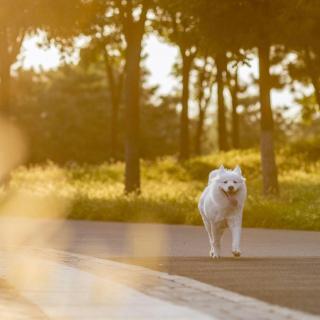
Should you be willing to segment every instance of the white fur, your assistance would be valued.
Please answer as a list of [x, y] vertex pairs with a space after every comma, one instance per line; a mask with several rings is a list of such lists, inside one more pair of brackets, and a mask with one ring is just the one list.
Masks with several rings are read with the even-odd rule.
[[242, 222], [243, 208], [247, 193], [245, 179], [242, 175], [240, 167], [238, 166], [233, 170], [226, 170], [222, 165], [220, 168], [212, 171], [209, 175], [208, 185], [203, 192], [199, 201], [198, 207], [204, 223], [205, 228], [208, 234], [211, 248], [210, 255], [214, 258], [219, 258], [221, 254], [220, 241], [224, 230], [227, 226], [230, 228], [232, 235], [232, 253], [236, 256], [240, 256], [240, 243]]

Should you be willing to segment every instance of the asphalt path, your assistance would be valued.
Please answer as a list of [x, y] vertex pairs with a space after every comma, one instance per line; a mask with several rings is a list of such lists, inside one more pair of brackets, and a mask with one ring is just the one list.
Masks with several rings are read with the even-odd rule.
[[1, 240], [2, 245], [16, 245], [17, 229], [23, 236], [19, 241], [19, 245], [57, 249], [107, 259], [119, 260], [123, 262], [142, 265], [154, 269], [168, 272], [172, 274], [181, 275], [275, 304], [320, 315], [320, 232], [255, 229], [244, 229], [242, 241], [242, 258], [231, 258], [231, 239], [229, 231], [224, 235], [222, 245], [222, 254], [224, 258], [216, 261], [208, 257], [209, 249], [207, 237], [203, 227], [147, 224], [105, 223], [99, 222], [45, 220], [35, 220], [32, 224], [32, 228], [24, 228], [25, 220], [0, 220], [0, 234], [5, 234], [6, 238]]
[[214, 261], [210, 258], [200, 257], [168, 257], [162, 258], [147, 258], [118, 258], [117, 261], [139, 265], [171, 274], [188, 277], [209, 284], [274, 304], [315, 314], [320, 314], [320, 258], [285, 258], [281, 257], [273, 258], [226, 258]]
[[[203, 257], [209, 257], [209, 244], [207, 234], [202, 226], [165, 225], [157, 224], [99, 222], [83, 221], [37, 220], [37, 225], [32, 227], [32, 236], [24, 236], [23, 244], [35, 243], [34, 236], [37, 240], [42, 233], [46, 238], [43, 242], [44, 246], [61, 249], [77, 253], [81, 253], [101, 258], [112, 257]], [[248, 228], [243, 230], [241, 245], [242, 257], [320, 257], [320, 232], [261, 229], [252, 229]], [[228, 229], [223, 236], [222, 243], [222, 256], [231, 257], [231, 236]], [[23, 221], [12, 220], [13, 230], [19, 229]], [[42, 246], [41, 241], [36, 241], [36, 245]], [[0, 231], [3, 223], [0, 218]]]

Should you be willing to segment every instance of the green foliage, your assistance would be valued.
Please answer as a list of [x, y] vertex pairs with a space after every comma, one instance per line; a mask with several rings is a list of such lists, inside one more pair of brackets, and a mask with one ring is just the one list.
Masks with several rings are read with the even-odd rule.
[[19, 168], [13, 175], [10, 189], [24, 188], [32, 192], [34, 196], [42, 196], [50, 188], [54, 190], [58, 198], [71, 203], [69, 218], [81, 219], [115, 221], [148, 222], [190, 224], [202, 224], [201, 219], [197, 210], [197, 201], [201, 192], [207, 183], [208, 173], [222, 163], [227, 167], [233, 167], [240, 164], [247, 179], [248, 195], [244, 216], [244, 227], [253, 227], [299, 229], [320, 230], [320, 204], [319, 200], [320, 184], [320, 161], [306, 162], [303, 157], [296, 153], [295, 148], [287, 148], [279, 151], [277, 159], [280, 173], [281, 195], [277, 197], [261, 197], [261, 191], [260, 157], [257, 150], [233, 151], [194, 158], [181, 164], [174, 158], [168, 157], [152, 161], [142, 161], [142, 183], [144, 191], [142, 195], [123, 196], [123, 181], [124, 164], [120, 162], [111, 164], [91, 165], [73, 165], [60, 168], [52, 163]]
[[[110, 151], [111, 139], [110, 135], [111, 107], [110, 91], [104, 70], [92, 64], [88, 69], [82, 65], [72, 66], [65, 65], [56, 71], [39, 74], [22, 70], [14, 83], [14, 89], [17, 93], [11, 114], [26, 134], [29, 141], [30, 151], [29, 162], [36, 163], [49, 160], [62, 164], [67, 162], [88, 163], [99, 163], [110, 160]], [[176, 153], [178, 140], [178, 115], [175, 109], [175, 100], [170, 98], [163, 98], [159, 105], [155, 107], [148, 103], [153, 92], [145, 87], [143, 91], [141, 114], [141, 153], [144, 158], [151, 158]], [[123, 160], [124, 130], [124, 111], [121, 105], [119, 121], [119, 158]]]
[[[320, 138], [312, 136], [310, 137], [302, 140], [298, 140], [292, 143], [290, 147], [291, 152], [295, 154], [299, 154], [302, 158], [308, 159], [310, 161], [316, 161], [320, 160]], [[317, 127], [319, 127], [319, 124], [317, 124]]]
[[[15, 120], [23, 129], [29, 141], [30, 151], [29, 162], [36, 163], [49, 160], [62, 164], [69, 162], [86, 163], [99, 163], [111, 160], [111, 139], [110, 134], [111, 110], [112, 106], [109, 86], [106, 80], [105, 70], [98, 64], [85, 65], [81, 64], [75, 66], [65, 65], [54, 71], [38, 74], [31, 71], [21, 71], [14, 80], [13, 89], [16, 93], [15, 100], [11, 113]], [[173, 155], [177, 153], [179, 138], [179, 116], [176, 110], [177, 98], [168, 96], [160, 98], [158, 106], [151, 104], [154, 93], [153, 89], [144, 88], [142, 93], [140, 146], [141, 154], [144, 159], [153, 159], [160, 156]], [[251, 148], [259, 144], [260, 118], [257, 97], [244, 92], [239, 99], [240, 110], [240, 148]], [[275, 111], [275, 131], [279, 144], [288, 139], [287, 134], [291, 132], [288, 128], [289, 121], [283, 116], [284, 110], [279, 109]], [[123, 159], [124, 139], [124, 124], [123, 106], [120, 106], [119, 123], [119, 152], [118, 159]], [[205, 127], [204, 152], [211, 152], [215, 147], [215, 138], [213, 133]], [[196, 119], [189, 119], [192, 138], [196, 128]]]
[[318, 116], [317, 111], [318, 111], [318, 107], [316, 99], [314, 94], [310, 95], [304, 95], [300, 98], [296, 99], [297, 103], [302, 106], [301, 113], [302, 119], [305, 124], [312, 124], [313, 119], [317, 117]]
[[[271, 74], [267, 88], [282, 89], [289, 81], [314, 87], [315, 94], [301, 95], [296, 101], [303, 106], [301, 132], [316, 136], [319, 132], [319, 63], [320, 51], [318, 37], [320, 29], [320, 6], [317, 0], [258, 0], [236, 0], [222, 1], [214, 0], [182, 1], [131, 0], [87, 1], [78, 0], [62, 1], [16, 0], [15, 2], [3, 1], [0, 13], [1, 28], [0, 33], [0, 75], [3, 107], [10, 107], [10, 116], [23, 126], [29, 138], [31, 149], [30, 162], [36, 163], [50, 159], [61, 164], [71, 162], [96, 164], [111, 160], [110, 151], [111, 140], [110, 123], [117, 123], [111, 119], [111, 101], [116, 92], [118, 102], [122, 100], [121, 96], [125, 61], [128, 57], [130, 43], [140, 43], [143, 34], [146, 17], [146, 31], [157, 32], [166, 41], [178, 45], [190, 67], [195, 54], [214, 56], [218, 53], [227, 54], [233, 63], [241, 62], [247, 63], [247, 53], [255, 47], [267, 47], [272, 49], [271, 64], [282, 69], [279, 74]], [[279, 199], [262, 199], [256, 191], [260, 182], [259, 161], [258, 153], [252, 151], [232, 152], [193, 159], [180, 165], [170, 158], [144, 163], [142, 168], [145, 187], [143, 197], [122, 197], [123, 164], [76, 167], [65, 169], [74, 202], [73, 214], [85, 215], [89, 211], [93, 218], [99, 218], [100, 211], [107, 215], [104, 219], [146, 220], [145, 213], [150, 212], [150, 220], [187, 223], [200, 222], [194, 211], [194, 200], [207, 177], [208, 171], [222, 162], [233, 166], [234, 161], [241, 163], [249, 176], [253, 199], [249, 200], [248, 211], [266, 212], [280, 225], [279, 217], [273, 217], [279, 210], [281, 219], [288, 221], [289, 209], [301, 218], [290, 202], [305, 187], [285, 178], [287, 172], [293, 177], [305, 179], [301, 172], [310, 174], [310, 181], [317, 181], [316, 164], [311, 165], [301, 160], [300, 153], [313, 161], [318, 160], [319, 152], [316, 140], [296, 143], [289, 149], [281, 152], [279, 159], [279, 170], [285, 190]], [[79, 66], [65, 66], [54, 72], [36, 74], [25, 72], [19, 74], [13, 85], [15, 102], [11, 109], [10, 92], [10, 67], [15, 60], [25, 36], [39, 30], [47, 31], [48, 41], [55, 41], [61, 51], [67, 51], [74, 46], [74, 36], [88, 35], [92, 37], [91, 46], [83, 50]], [[141, 134], [138, 141], [138, 130], [133, 130], [132, 140], [134, 147], [139, 145], [142, 156], [147, 159], [176, 154], [179, 131], [176, 103], [168, 96], [156, 107], [149, 101], [154, 92], [142, 83], [141, 102]], [[260, 128], [261, 112], [258, 108], [258, 96], [250, 96], [249, 91], [242, 93], [239, 98], [241, 147], [249, 148], [258, 144]], [[285, 119], [285, 109], [276, 108], [274, 112], [275, 133], [278, 145], [287, 141], [290, 123]], [[137, 73], [124, 88], [129, 89], [135, 86], [137, 90], [129, 91], [125, 100], [128, 105], [139, 96], [139, 78]], [[123, 150], [124, 114], [121, 106], [119, 121], [119, 150]], [[140, 115], [136, 112], [131, 114], [126, 124], [128, 129]], [[41, 175], [53, 170], [51, 165], [47, 168], [33, 168]], [[94, 197], [100, 184], [107, 196]], [[308, 209], [301, 199], [296, 204], [303, 211]], [[110, 73], [119, 79], [113, 89]], [[115, 183], [105, 190], [103, 179]], [[287, 54], [293, 51], [297, 55], [292, 61]], [[106, 81], [105, 69], [109, 69], [109, 80]], [[170, 183], [169, 189], [158, 183]], [[305, 197], [310, 200], [313, 196], [312, 192]], [[257, 221], [264, 221], [256, 213]], [[137, 22], [139, 14], [143, 22]], [[290, 156], [290, 165], [285, 161]], [[143, 69], [142, 82], [146, 73]], [[131, 55], [135, 60], [139, 55]], [[122, 154], [116, 158], [124, 159]], [[305, 129], [309, 123], [311, 129]]]
[[108, 133], [106, 123], [108, 123], [109, 109], [106, 104], [109, 99], [103, 74], [69, 66], [65, 66], [58, 71], [46, 74], [46, 79], [41, 80], [38, 75], [38, 89], [34, 87], [30, 81], [30, 77], [37, 78], [34, 74], [25, 75], [19, 79], [16, 85], [20, 87], [19, 95], [13, 113], [17, 121], [23, 128], [29, 138], [30, 152], [30, 162], [36, 162], [50, 160], [62, 163], [67, 161], [96, 162], [100, 159], [106, 159], [106, 151], [108, 143]]

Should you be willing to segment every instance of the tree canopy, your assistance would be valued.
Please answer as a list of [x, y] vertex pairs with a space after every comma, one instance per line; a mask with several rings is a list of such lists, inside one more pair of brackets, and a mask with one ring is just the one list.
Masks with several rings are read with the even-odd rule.
[[[296, 106], [279, 106], [273, 99], [274, 90], [282, 90], [291, 93], [295, 102], [303, 106], [300, 115], [303, 126], [311, 123], [316, 126], [319, 117], [320, 95], [320, 43], [318, 39], [320, 28], [320, 2], [315, 0], [230, 0], [226, 1], [214, 0], [72, 0], [68, 1], [30, 0], [1, 1], [0, 20], [0, 103], [2, 112], [24, 123], [31, 135], [54, 160], [62, 162], [69, 159], [86, 162], [125, 160], [125, 189], [126, 193], [141, 192], [140, 159], [176, 153], [182, 162], [194, 155], [207, 151], [225, 151], [231, 148], [256, 147], [260, 140], [261, 166], [265, 194], [278, 194], [277, 144], [292, 131], [287, 128], [292, 119], [285, 111]], [[21, 70], [13, 76], [11, 68], [17, 58], [26, 35], [33, 35], [41, 30], [47, 34], [47, 43], [53, 43], [62, 51], [77, 50], [74, 39], [85, 36], [89, 43], [80, 52], [79, 61], [76, 66], [61, 65], [58, 70], [38, 75]], [[155, 89], [147, 85], [143, 51], [149, 33], [178, 50], [176, 77], [181, 81], [179, 87], [165, 96], [159, 96]], [[78, 149], [71, 147], [58, 155], [60, 147], [49, 139], [60, 139], [58, 132], [64, 133], [69, 145], [81, 135], [81, 127], [86, 138]], [[258, 65], [258, 73], [253, 80], [243, 77], [243, 66], [250, 66], [251, 62]], [[43, 160], [45, 155], [38, 155], [32, 159]], [[22, 107], [29, 111], [24, 116]], [[295, 123], [291, 128], [299, 127]]]

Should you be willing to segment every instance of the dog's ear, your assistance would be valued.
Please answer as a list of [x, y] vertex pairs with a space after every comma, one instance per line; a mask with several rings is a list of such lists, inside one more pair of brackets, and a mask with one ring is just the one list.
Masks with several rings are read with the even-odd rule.
[[218, 170], [219, 174], [221, 173], [225, 173], [225, 169], [223, 165], [221, 165]]
[[242, 176], [242, 172], [240, 167], [238, 166], [236, 166], [233, 171], [234, 173], [240, 176]]
[[210, 183], [218, 176], [219, 170], [220, 169], [216, 169], [216, 170], [211, 171], [209, 175], [208, 183]]
[[208, 182], [209, 183], [213, 182], [213, 180], [217, 178], [220, 175], [224, 173], [225, 173], [225, 169], [223, 165], [222, 164], [219, 168], [214, 170], [210, 172]]

